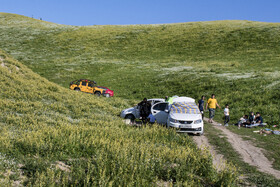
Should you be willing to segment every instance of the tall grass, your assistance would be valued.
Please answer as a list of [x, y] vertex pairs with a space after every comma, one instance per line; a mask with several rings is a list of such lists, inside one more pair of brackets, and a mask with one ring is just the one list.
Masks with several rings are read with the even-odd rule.
[[0, 109], [1, 113], [0, 122], [0, 183], [7, 185], [14, 185], [19, 184], [35, 186], [139, 186], [149, 186], [163, 183], [181, 185], [234, 185], [237, 179], [236, 169], [229, 166], [225, 170], [218, 172], [214, 169], [210, 153], [201, 152], [190, 139], [179, 135], [160, 126], [156, 126], [137, 129], [125, 125], [117, 116], [122, 108], [130, 106], [123, 100], [116, 98], [99, 98], [92, 95], [75, 92], [52, 83], [36, 74], [21, 64], [0, 51], [1, 60], [0, 64], [1, 78], [0, 85], [2, 89], [0, 95]]

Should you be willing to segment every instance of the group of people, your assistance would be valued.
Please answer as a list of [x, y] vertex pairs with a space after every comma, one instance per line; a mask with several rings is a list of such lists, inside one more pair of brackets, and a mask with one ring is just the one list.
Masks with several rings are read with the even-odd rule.
[[244, 115], [244, 116], [240, 118], [239, 122], [237, 124], [239, 129], [242, 125], [242, 127], [247, 127], [249, 128], [257, 126], [261, 126], [265, 123], [263, 123], [263, 119], [260, 113], [258, 111], [255, 116], [254, 113], [255, 112], [251, 112], [249, 116], [248, 115]]
[[[213, 123], [213, 119], [215, 115], [215, 111], [217, 107], [221, 109], [221, 108], [218, 103], [216, 97], [215, 99], [215, 94], [213, 94], [212, 93], [211, 98], [208, 99], [206, 105], [205, 110], [209, 109], [209, 118], [208, 122], [211, 123]], [[204, 109], [205, 103], [204, 105], [205, 96], [202, 96], [200, 100], [198, 102], [198, 106], [200, 111], [202, 115], [202, 118], [204, 118]], [[225, 120], [225, 125], [227, 126], [230, 119], [229, 116], [229, 107], [227, 103], [224, 110]]]
[[[251, 111], [250, 116], [246, 115], [245, 115], [241, 118], [240, 119], [238, 123], [238, 128], [240, 128], [242, 126], [251, 128], [252, 127], [259, 126], [263, 125], [263, 118], [262, 118], [260, 113], [258, 111], [255, 116], [253, 111], [252, 113]], [[221, 108], [218, 103], [216, 97], [215, 99], [215, 94], [213, 94], [212, 93], [211, 98], [208, 99], [206, 105], [205, 110], [209, 109], [209, 118], [208, 122], [211, 123], [213, 123], [213, 119], [215, 115], [215, 111], [217, 107], [221, 109]], [[228, 126], [228, 124], [230, 120], [230, 115], [229, 106], [230, 105], [226, 104], [224, 110], [224, 126]], [[200, 100], [198, 102], [198, 106], [203, 118], [204, 118], [204, 109], [205, 103], [204, 105], [205, 96], [202, 96]]]
[[[205, 96], [202, 96], [200, 100], [198, 102], [198, 107], [202, 115], [202, 120], [204, 117], [204, 111], [208, 109], [209, 111], [209, 118], [208, 123], [214, 123], [213, 119], [215, 115], [215, 111], [217, 107], [221, 109], [216, 98], [215, 97], [215, 93], [210, 96], [212, 97], [207, 100], [205, 107]], [[243, 127], [249, 127], [249, 128], [263, 125], [263, 118], [262, 118], [260, 113], [258, 111], [255, 116], [254, 113], [255, 112], [251, 112], [249, 116], [245, 115], [241, 118], [240, 119], [237, 124], [238, 128]], [[146, 100], [148, 99], [144, 98], [138, 105], [140, 110], [140, 116], [142, 120], [142, 123], [148, 123], [148, 122], [152, 124], [156, 121], [155, 117], [152, 115], [151, 110], [151, 103]], [[224, 111], [224, 126], [228, 126], [228, 124], [230, 120], [230, 115], [229, 106], [230, 105], [226, 104], [223, 113]], [[166, 95], [165, 101], [166, 99], [166, 102], [169, 102], [170, 98], [169, 99]]]

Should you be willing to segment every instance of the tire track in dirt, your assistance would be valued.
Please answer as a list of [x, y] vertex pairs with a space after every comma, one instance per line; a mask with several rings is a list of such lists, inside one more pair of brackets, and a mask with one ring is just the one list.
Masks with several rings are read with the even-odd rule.
[[194, 141], [201, 150], [203, 150], [208, 149], [210, 152], [213, 158], [213, 163], [216, 169], [219, 171], [224, 169], [226, 165], [226, 161], [223, 157], [223, 155], [217, 153], [210, 144], [206, 136], [193, 136], [193, 139]]
[[[252, 166], [256, 166], [259, 171], [272, 175], [278, 179], [280, 179], [280, 171], [273, 168], [272, 166], [272, 162], [267, 159], [263, 153], [263, 149], [260, 148], [253, 145], [250, 141], [246, 141], [242, 139], [242, 137], [232, 132], [225, 127], [224, 126], [220, 126], [217, 122], [213, 122], [215, 123], [212, 123], [213, 127], [222, 131], [227, 138], [228, 142], [231, 144], [235, 151], [239, 153], [244, 161], [245, 162]], [[208, 117], [203, 119], [208, 120]]]

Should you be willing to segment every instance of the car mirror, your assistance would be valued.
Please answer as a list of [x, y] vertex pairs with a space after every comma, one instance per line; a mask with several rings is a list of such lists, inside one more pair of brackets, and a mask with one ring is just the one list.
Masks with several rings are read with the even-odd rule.
[[169, 110], [167, 109], [164, 110], [166, 111], [164, 112], [169, 113]]

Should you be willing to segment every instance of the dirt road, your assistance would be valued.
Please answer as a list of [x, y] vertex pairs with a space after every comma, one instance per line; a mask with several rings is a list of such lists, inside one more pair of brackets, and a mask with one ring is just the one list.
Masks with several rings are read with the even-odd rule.
[[[235, 150], [235, 151], [239, 153], [241, 157], [244, 161], [245, 162], [252, 166], [256, 166], [259, 171], [272, 175], [278, 179], [280, 179], [280, 171], [273, 168], [272, 166], [272, 162], [267, 159], [264, 155], [263, 153], [263, 149], [260, 148], [253, 145], [252, 142], [244, 140], [238, 135], [232, 132], [225, 127], [224, 126], [220, 126], [217, 122], [213, 122], [215, 123], [212, 123], [213, 127], [214, 127], [222, 131], [227, 138], [228, 141], [232, 146]], [[204, 139], [206, 138], [202, 136], [193, 139], [196, 141], [199, 147], [202, 141], [205, 145], [211, 147], [209, 143]], [[203, 119], [207, 120], [209, 119], [205, 118]]]
[[224, 169], [226, 161], [224, 160], [223, 155], [216, 153], [216, 152], [210, 144], [206, 136], [202, 135], [204, 136], [193, 136], [193, 139], [200, 149], [205, 150], [203, 149], [208, 148], [210, 152], [213, 157], [213, 163], [215, 167], [218, 171]]

